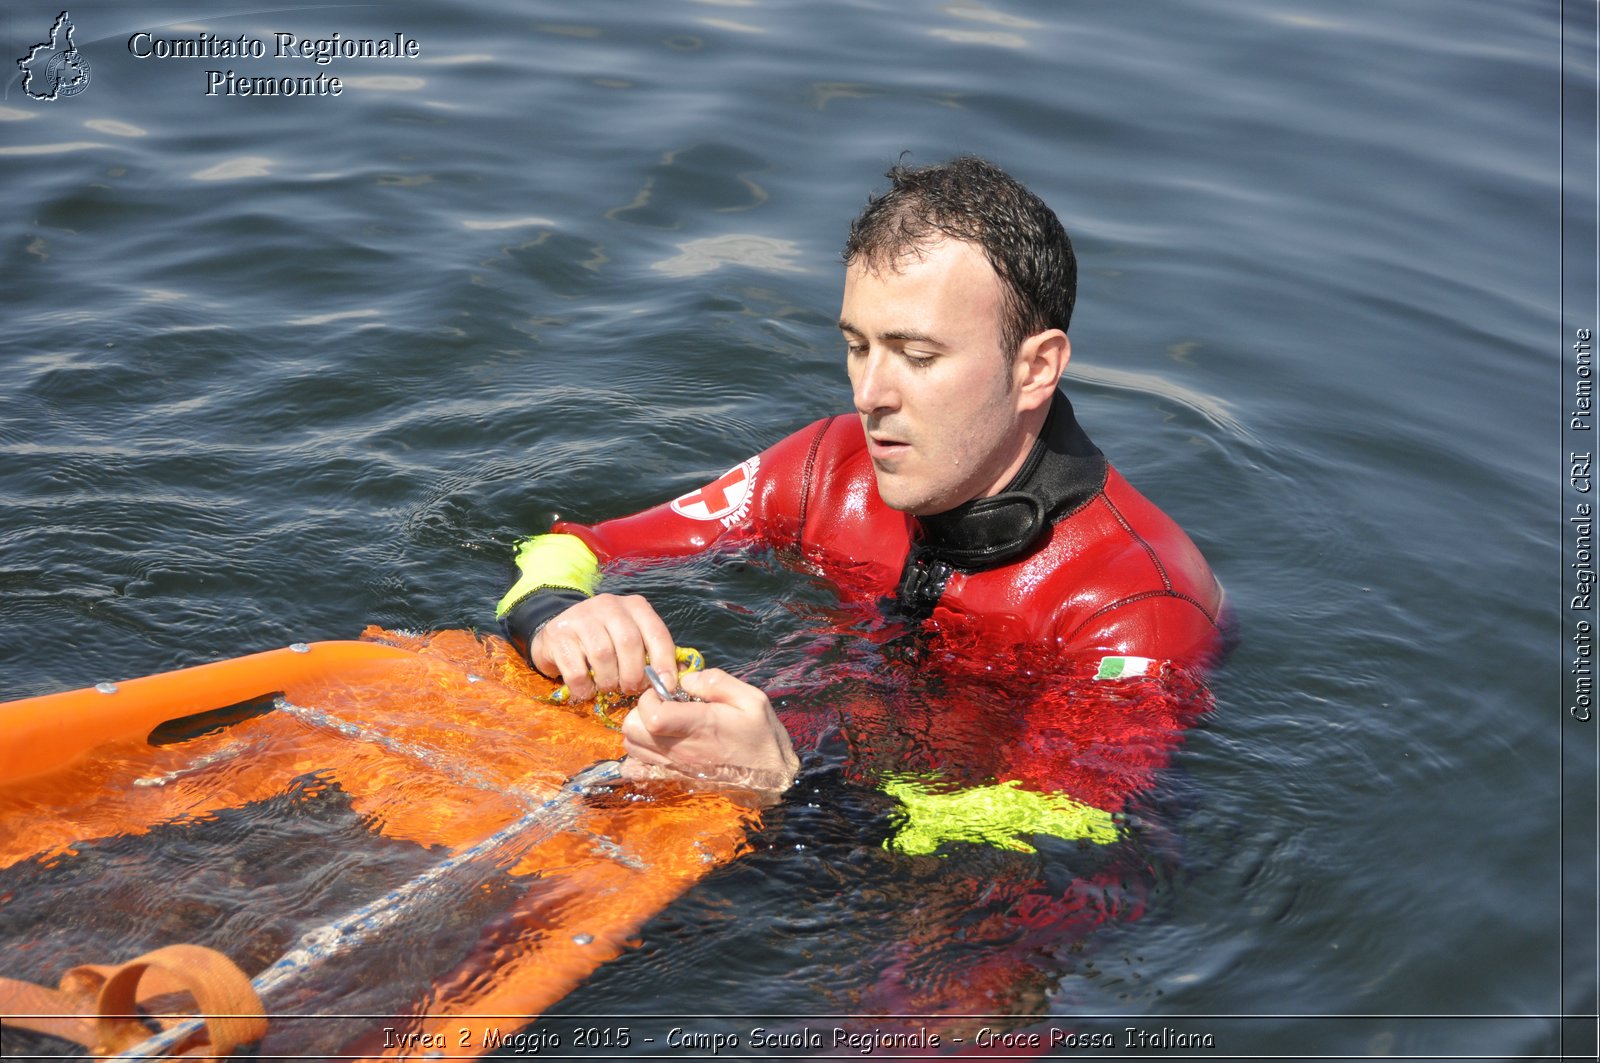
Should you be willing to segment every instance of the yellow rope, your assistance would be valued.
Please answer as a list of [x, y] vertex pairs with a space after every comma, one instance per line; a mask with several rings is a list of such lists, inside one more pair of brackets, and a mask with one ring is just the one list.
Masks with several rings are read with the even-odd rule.
[[[592, 699], [595, 715], [605, 724], [614, 729], [620, 726], [620, 722], [614, 715], [632, 707], [637, 702], [637, 696], [611, 691], [600, 691]], [[701, 671], [705, 668], [705, 661], [702, 653], [693, 647], [676, 647], [676, 662], [678, 674]], [[565, 705], [571, 702], [569, 686], [563, 685], [538, 700], [555, 705]]]

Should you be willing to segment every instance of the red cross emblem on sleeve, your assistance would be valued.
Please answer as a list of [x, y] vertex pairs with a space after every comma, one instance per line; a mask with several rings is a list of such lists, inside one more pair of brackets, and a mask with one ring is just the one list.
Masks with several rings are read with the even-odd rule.
[[674, 499], [670, 504], [672, 510], [688, 518], [706, 521], [730, 518], [724, 522], [730, 524], [742, 518], [749, 506], [750, 494], [759, 464], [759, 457], [754, 457], [735, 467], [711, 483]]

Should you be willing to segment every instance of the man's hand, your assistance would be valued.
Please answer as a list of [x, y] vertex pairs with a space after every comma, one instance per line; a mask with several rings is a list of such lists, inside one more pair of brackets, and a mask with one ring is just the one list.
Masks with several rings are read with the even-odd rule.
[[681, 675], [681, 688], [704, 701], [664, 701], [651, 690], [642, 694], [635, 709], [625, 719], [621, 728], [626, 754], [625, 775], [635, 778], [674, 774], [734, 785], [774, 797], [791, 785], [799, 766], [788, 735], [765, 693], [718, 669]]
[[583, 701], [598, 691], [639, 692], [647, 687], [643, 669], [651, 661], [672, 690], [676, 673], [676, 645], [666, 625], [644, 597], [601, 594], [572, 606], [541, 627], [529, 644], [529, 656], [535, 667], [548, 676], [559, 676], [568, 687], [573, 701]]

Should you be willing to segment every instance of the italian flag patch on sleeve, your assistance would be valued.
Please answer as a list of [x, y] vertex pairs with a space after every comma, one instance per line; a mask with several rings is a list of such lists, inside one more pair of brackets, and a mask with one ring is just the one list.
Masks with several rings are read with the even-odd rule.
[[1127, 678], [1159, 674], [1160, 662], [1150, 658], [1134, 656], [1108, 656], [1101, 659], [1098, 670], [1093, 678], [1097, 680]]

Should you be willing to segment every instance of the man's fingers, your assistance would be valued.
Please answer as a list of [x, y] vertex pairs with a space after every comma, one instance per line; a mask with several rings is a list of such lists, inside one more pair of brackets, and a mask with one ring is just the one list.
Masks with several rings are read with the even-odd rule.
[[651, 692], [640, 696], [640, 701], [628, 719], [636, 719], [635, 732], [643, 742], [648, 735], [648, 744], [656, 746], [670, 744], [672, 740], [687, 737], [703, 726], [708, 716], [708, 705], [702, 702], [664, 701]]
[[671, 635], [651, 605], [641, 596], [620, 597], [605, 595], [594, 599], [590, 615], [592, 627], [586, 634], [596, 686], [600, 689], [631, 693], [644, 690], [648, 685], [643, 672], [647, 654], [653, 653], [659, 643], [672, 647]]
[[720, 669], [707, 669], [699, 672], [686, 673], [681, 677], [681, 684], [686, 692], [705, 701], [725, 703], [746, 710], [760, 711], [765, 706], [765, 696], [760, 690]]
[[561, 637], [561, 632], [541, 632], [541, 649], [553, 667], [554, 674], [558, 675], [567, 686], [571, 697], [580, 702], [593, 694], [593, 685], [589, 675], [590, 663], [581, 643], [574, 639]]
[[629, 693], [641, 691], [648, 686], [643, 669], [652, 648], [652, 639], [666, 638], [670, 642], [665, 626], [648, 602], [639, 596], [618, 599], [616, 612], [608, 617], [606, 628], [612, 643], [617, 664], [618, 689]]
[[548, 664], [547, 674], [560, 674], [574, 700], [585, 700], [597, 691], [638, 692], [648, 687], [643, 670], [647, 660], [661, 662], [657, 667], [669, 689], [676, 689], [675, 646], [671, 633], [650, 604], [641, 596], [600, 595], [575, 605], [551, 621], [536, 635], [529, 654], [541, 668]]
[[616, 637], [607, 624], [592, 632], [584, 642], [595, 689], [603, 691], [616, 691], [622, 689], [618, 648], [615, 642]]
[[681, 676], [684, 690], [707, 700], [684, 702], [663, 699], [647, 690], [622, 725], [623, 746], [630, 759], [703, 779], [712, 778], [779, 793], [791, 783], [798, 766], [789, 738], [772, 710], [768, 697], [760, 690], [718, 669]]
[[763, 692], [718, 669], [687, 673], [680, 677], [685, 692], [704, 700], [696, 701], [666, 701], [649, 691], [642, 694], [635, 708], [625, 720], [622, 728], [624, 739], [663, 753], [670, 753], [672, 746], [680, 740], [693, 737], [708, 738], [708, 731], [720, 731], [717, 722], [719, 718], [729, 723], [765, 712], [767, 703]]
[[[639, 629], [642, 635], [649, 662], [670, 692], [678, 688], [677, 675], [676, 644], [666, 625], [648, 604], [643, 604], [649, 615], [640, 617]], [[641, 684], [643, 678], [641, 665]]]
[[689, 703], [664, 702], [650, 690], [641, 695], [637, 705], [623, 720], [621, 730], [624, 752], [628, 758], [664, 766], [671, 763], [670, 747], [677, 739], [663, 735], [658, 735], [652, 728], [661, 726], [658, 714], [664, 706]]

